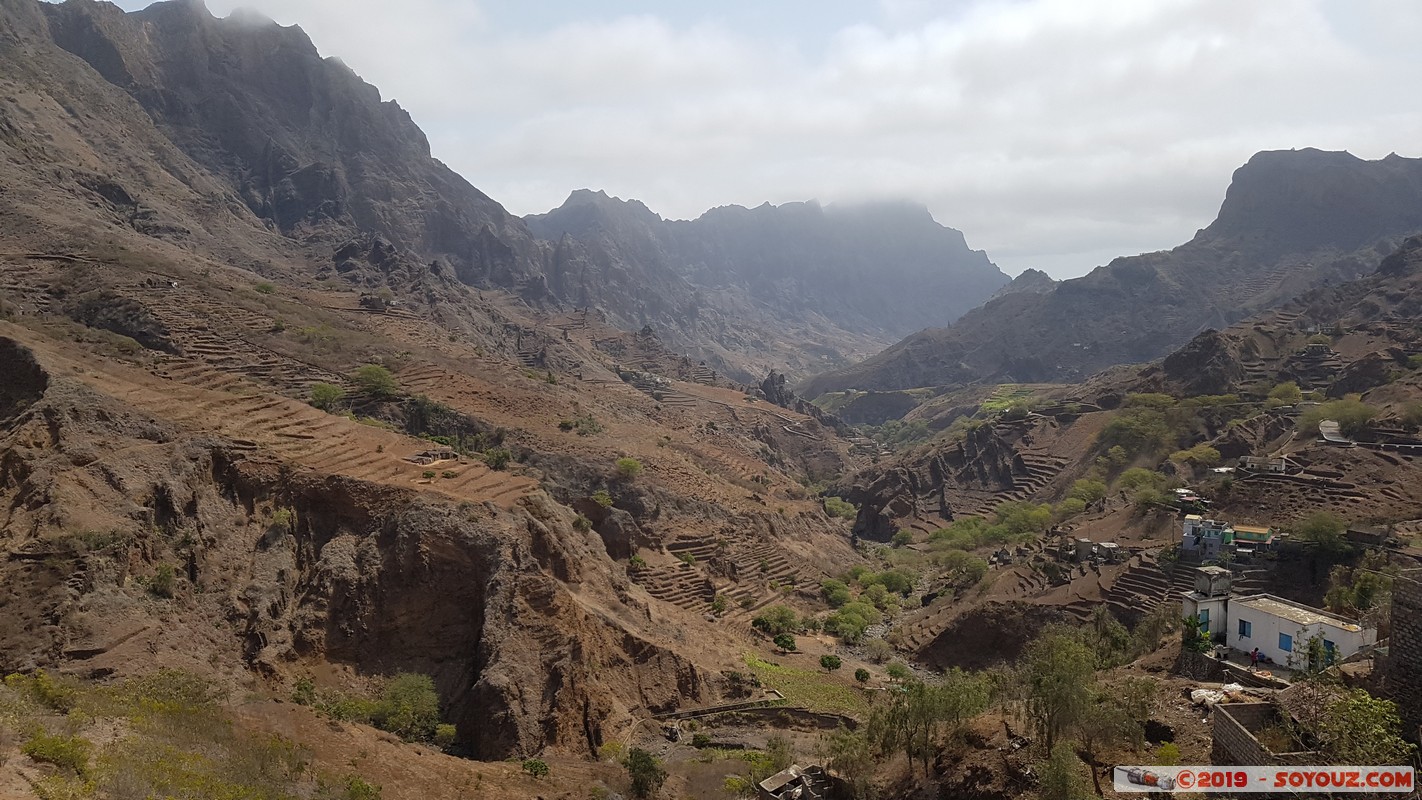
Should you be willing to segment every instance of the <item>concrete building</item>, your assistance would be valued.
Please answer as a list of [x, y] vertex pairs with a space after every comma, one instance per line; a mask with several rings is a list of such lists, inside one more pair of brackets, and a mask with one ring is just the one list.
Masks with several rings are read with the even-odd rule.
[[835, 795], [837, 787], [835, 779], [827, 773], [825, 769], [818, 765], [803, 766], [796, 764], [760, 782], [757, 787], [758, 800], [821, 800]]
[[1228, 569], [1214, 566], [1196, 568], [1194, 589], [1182, 595], [1182, 616], [1187, 618], [1193, 616], [1199, 618], [1201, 631], [1209, 633], [1211, 637], [1224, 633], [1228, 624], [1227, 609], [1231, 587], [1232, 575]]
[[1204, 519], [1201, 515], [1191, 514], [1184, 518], [1181, 546], [1182, 552], [1192, 554], [1203, 560], [1217, 559], [1225, 547], [1227, 534], [1231, 536], [1233, 531], [1227, 523]]
[[1377, 631], [1340, 616], [1265, 594], [1229, 598], [1225, 612], [1227, 617], [1227, 642], [1232, 649], [1247, 652], [1257, 649], [1276, 664], [1301, 669], [1321, 666], [1308, 664], [1308, 642], [1316, 636], [1320, 637], [1329, 662], [1344, 659], [1377, 642]]
[[1226, 553], [1233, 553], [1237, 550], [1252, 552], [1272, 548], [1278, 538], [1270, 527], [1238, 524], [1206, 519], [1199, 515], [1191, 514], [1184, 518], [1181, 543], [1182, 553], [1196, 557], [1202, 561], [1216, 560]]

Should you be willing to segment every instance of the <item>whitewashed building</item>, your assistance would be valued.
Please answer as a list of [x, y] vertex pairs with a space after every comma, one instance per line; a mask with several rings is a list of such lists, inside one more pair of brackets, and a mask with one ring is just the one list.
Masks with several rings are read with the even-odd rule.
[[1265, 594], [1242, 597], [1230, 597], [1227, 604], [1227, 642], [1232, 649], [1247, 652], [1257, 649], [1276, 664], [1301, 669], [1309, 667], [1308, 645], [1311, 639], [1319, 637], [1328, 662], [1344, 659], [1377, 642], [1377, 631], [1341, 616]]

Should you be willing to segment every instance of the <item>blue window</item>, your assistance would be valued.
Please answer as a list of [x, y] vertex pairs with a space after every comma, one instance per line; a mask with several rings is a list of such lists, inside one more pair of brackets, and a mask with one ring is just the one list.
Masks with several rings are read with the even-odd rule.
[[1241, 638], [1250, 638], [1252, 631], [1252, 624], [1246, 620], [1240, 619], [1238, 622], [1238, 636]]
[[1291, 635], [1280, 633], [1279, 636], [1279, 649], [1285, 652], [1292, 652], [1293, 646], [1293, 640]]
[[1208, 632], [1210, 625], [1209, 609], [1200, 609], [1198, 615], [1200, 629]]

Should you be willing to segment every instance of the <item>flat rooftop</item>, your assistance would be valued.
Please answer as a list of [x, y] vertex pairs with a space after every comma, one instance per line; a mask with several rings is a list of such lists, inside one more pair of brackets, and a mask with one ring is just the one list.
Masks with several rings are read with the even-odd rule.
[[1271, 595], [1255, 595], [1231, 600], [1233, 605], [1254, 609], [1273, 616], [1291, 621], [1303, 626], [1321, 624], [1353, 632], [1362, 630], [1361, 626], [1354, 622], [1328, 612], [1288, 601]]

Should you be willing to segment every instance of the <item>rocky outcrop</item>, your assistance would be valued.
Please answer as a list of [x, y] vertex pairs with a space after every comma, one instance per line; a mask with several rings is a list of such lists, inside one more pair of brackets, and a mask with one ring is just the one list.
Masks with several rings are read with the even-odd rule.
[[[1185, 395], [1221, 395], [1237, 390], [1245, 381], [1245, 374], [1236, 351], [1238, 344], [1218, 331], [1208, 330], [1198, 335], [1185, 346], [1165, 358], [1159, 369], [1165, 379], [1174, 383]], [[1149, 368], [1142, 373], [1143, 377], [1149, 377], [1155, 368]]]
[[1355, 279], [1375, 269], [1377, 255], [1422, 228], [1422, 160], [1394, 156], [1367, 162], [1345, 153], [1303, 150], [1259, 153], [1236, 172], [1216, 221], [1189, 242], [1170, 251], [1120, 258], [1082, 278], [1065, 281], [1046, 293], [1013, 292], [991, 301], [948, 327], [922, 331], [854, 367], [820, 375], [797, 388], [806, 397], [841, 389], [900, 389], [987, 380], [1002, 382], [1066, 382], [1080, 380], [1111, 365], [1145, 362], [1160, 357], [1206, 328], [1221, 329], [1260, 310], [1274, 307], [1311, 287]]
[[[70, 379], [51, 377], [26, 348], [0, 338], [0, 366], [18, 378], [3, 385], [6, 415], [0, 428], [0, 500], [7, 509], [0, 563], [0, 670], [46, 667], [92, 675], [128, 674], [161, 664], [205, 672], [244, 665], [277, 685], [320, 665], [348, 669], [357, 677], [417, 672], [433, 676], [446, 718], [456, 722], [463, 745], [482, 759], [531, 755], [547, 748], [586, 756], [632, 716], [715, 700], [717, 690], [704, 671], [671, 645], [672, 630], [654, 625], [599, 533], [574, 526], [575, 513], [540, 493], [509, 509], [443, 501], [408, 488], [303, 470], [241, 442], [197, 436], [132, 411]], [[144, 588], [161, 565], [176, 568], [170, 600], [157, 599]], [[607, 514], [636, 530], [627, 513]]]

